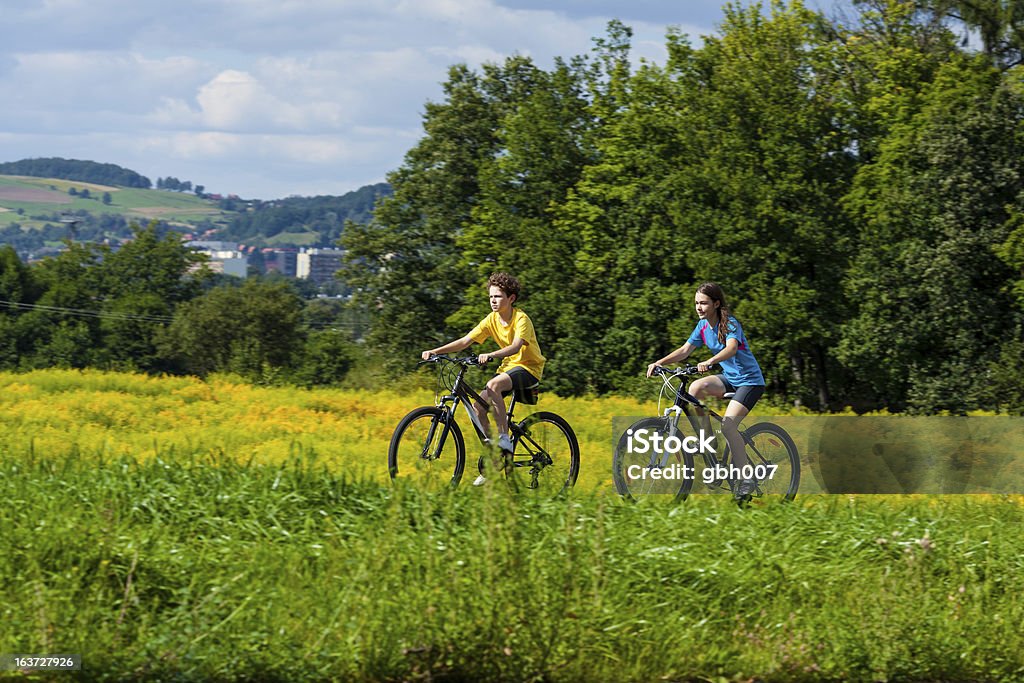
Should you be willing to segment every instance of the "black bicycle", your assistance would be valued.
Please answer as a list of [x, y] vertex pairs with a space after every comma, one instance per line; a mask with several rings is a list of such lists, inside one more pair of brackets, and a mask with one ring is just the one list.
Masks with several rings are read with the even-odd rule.
[[[464, 379], [468, 367], [478, 365], [477, 357], [453, 358], [443, 355], [434, 355], [422, 363], [438, 363], [438, 389], [435, 405], [417, 408], [403, 418], [393, 433], [388, 452], [388, 467], [391, 478], [414, 481], [423, 486], [457, 487], [462, 478], [466, 460], [466, 441], [456, 420], [457, 406], [463, 405], [481, 444], [489, 449], [490, 445], [471, 402], [485, 403]], [[514, 391], [507, 412], [512, 451], [491, 457], [480, 455], [477, 466], [483, 475], [489, 464], [504, 471], [506, 479], [514, 488], [551, 496], [564, 494], [576, 483], [580, 465], [580, 453], [576, 435], [566, 420], [551, 412], [535, 412], [518, 422], [513, 418], [517, 403], [536, 404], [539, 393], [535, 385], [524, 392]]]
[[[797, 447], [787, 432], [776, 424], [760, 422], [740, 431], [746, 445], [747, 463], [741, 467], [734, 465], [727, 441], [721, 433], [722, 417], [686, 391], [684, 377], [699, 373], [694, 365], [674, 370], [657, 367], [654, 374], [663, 380], [659, 409], [666, 392], [674, 396], [671, 406], [658, 417], [645, 418], [634, 423], [618, 439], [613, 458], [613, 478], [618, 494], [632, 500], [651, 494], [671, 494], [678, 501], [686, 500], [696, 482], [712, 492], [732, 492], [734, 483], [740, 478], [753, 479], [756, 483], [754, 491], [747, 499], [777, 494], [787, 501], [795, 498], [800, 480], [800, 462]], [[704, 416], [691, 412], [691, 408], [704, 410]], [[699, 464], [695, 466], [695, 454], [700, 456]], [[679, 383], [676, 387], [672, 380], [679, 378]]]

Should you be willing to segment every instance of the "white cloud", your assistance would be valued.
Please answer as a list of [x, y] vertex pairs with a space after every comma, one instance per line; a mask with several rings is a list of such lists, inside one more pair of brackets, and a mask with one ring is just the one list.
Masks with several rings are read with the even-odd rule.
[[[594, 0], [378, 0], [180, 0], [170, 5], [123, 0], [4, 0], [5, 43], [0, 54], [0, 92], [5, 92], [0, 121], [4, 161], [31, 156], [72, 156], [125, 165], [151, 177], [173, 175], [219, 191], [268, 198], [296, 192], [346, 191], [380, 179], [401, 164], [404, 153], [416, 142], [425, 101], [441, 99], [448, 66], [463, 61], [474, 67], [515, 54], [528, 55], [547, 69], [555, 56], [570, 57], [590, 51], [593, 36], [603, 36], [612, 6], [635, 31], [635, 54], [657, 61], [664, 59], [664, 23], [647, 17], [677, 14], [680, 3], [669, 0], [638, 0], [631, 6]], [[718, 7], [719, 0], [691, 0], [687, 7]]]
[[7, 105], [32, 110], [42, 109], [62, 114], [60, 118], [72, 122], [89, 113], [117, 111], [128, 113], [139, 113], [145, 111], [164, 94], [180, 91], [191, 80], [201, 76], [204, 69], [202, 63], [191, 57], [181, 55], [155, 59], [132, 53], [84, 52], [49, 52], [18, 54], [15, 68], [9, 70], [2, 83], [7, 94]]

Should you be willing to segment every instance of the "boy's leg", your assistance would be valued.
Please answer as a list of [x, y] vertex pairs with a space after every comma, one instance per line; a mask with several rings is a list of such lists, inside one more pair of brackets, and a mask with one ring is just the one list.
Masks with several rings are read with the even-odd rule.
[[[488, 439], [490, 438], [490, 434], [488, 414], [489, 410], [489, 404], [484, 404], [474, 400], [473, 407], [475, 412], [483, 428], [484, 437]], [[486, 389], [480, 393], [483, 400]]]
[[499, 435], [508, 433], [508, 427], [507, 414], [504, 402], [503, 395], [513, 389], [513, 383], [511, 377], [506, 373], [499, 373], [489, 380], [481, 396], [487, 399], [490, 403], [494, 410], [495, 416], [495, 424]]
[[[502, 373], [490, 379], [484, 389], [480, 391], [480, 397], [489, 404], [495, 413], [495, 423], [497, 430], [497, 437], [492, 444], [501, 446], [502, 436], [508, 441], [508, 421], [503, 398], [503, 393], [512, 389], [512, 381], [507, 374]], [[487, 429], [487, 407], [476, 403], [474, 407], [481, 418], [481, 422]], [[479, 486], [486, 483], [487, 477], [482, 473], [474, 482], [474, 486]], [[495, 465], [500, 469], [505, 465], [503, 463]], [[510, 446], [506, 446], [506, 450], [511, 450]]]
[[502, 434], [508, 436], [508, 419], [503, 397], [503, 394], [512, 390], [513, 384], [511, 377], [506, 373], [499, 373], [489, 380], [485, 389], [480, 392], [481, 397], [489, 402], [494, 411], [496, 428], [499, 439]]

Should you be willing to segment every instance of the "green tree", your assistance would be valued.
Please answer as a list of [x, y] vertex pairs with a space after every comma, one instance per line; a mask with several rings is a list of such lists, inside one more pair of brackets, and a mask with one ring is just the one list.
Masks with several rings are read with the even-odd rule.
[[930, 0], [926, 3], [934, 10], [937, 16], [954, 18], [962, 22], [966, 29], [976, 31], [981, 40], [983, 54], [997, 67], [1008, 69], [1024, 63], [1024, 5], [1018, 0]]
[[841, 84], [836, 94], [843, 112], [840, 122], [849, 132], [851, 148], [861, 164], [871, 163], [878, 156], [882, 142], [893, 127], [906, 124], [920, 109], [924, 90], [941, 66], [958, 54], [954, 36], [936, 15], [922, 11], [917, 2], [905, 0], [856, 0], [860, 13], [848, 26], [838, 22], [828, 25], [827, 30], [832, 34], [833, 65]]
[[[550, 370], [551, 386], [562, 393], [618, 388], [639, 372], [645, 360], [669, 343], [667, 328], [678, 311], [679, 279], [690, 279], [684, 256], [675, 246], [670, 211], [676, 200], [668, 183], [687, 151], [683, 110], [687, 107], [677, 79], [667, 70], [644, 64], [634, 75], [628, 70], [627, 34], [613, 28], [608, 41], [600, 42], [595, 60], [604, 70], [604, 78], [591, 77], [589, 86], [596, 118], [602, 123], [593, 132], [596, 149], [593, 162], [581, 170], [581, 178], [552, 213], [558, 233], [571, 235], [575, 253], [551, 267], [564, 268], [573, 279], [558, 292], [564, 303]], [[680, 36], [670, 37], [671, 54], [689, 53], [690, 48]]]
[[99, 288], [102, 295], [100, 331], [103, 351], [99, 355], [104, 363], [115, 367], [148, 371], [167, 371], [171, 366], [157, 351], [156, 343], [161, 330], [167, 325], [177, 306], [196, 297], [210, 274], [208, 270], [199, 268], [206, 258], [186, 247], [175, 233], [168, 233], [161, 237], [155, 220], [145, 227], [133, 226], [133, 238], [116, 251], [104, 249], [103, 260], [98, 267], [100, 279]]
[[[487, 309], [479, 286], [492, 271], [501, 270], [512, 272], [525, 284], [521, 304], [528, 311], [543, 344], [560, 336], [559, 321], [574, 304], [569, 297], [574, 275], [569, 265], [578, 246], [577, 231], [570, 226], [554, 222], [551, 209], [564, 201], [594, 153], [590, 127], [592, 120], [585, 91], [583, 63], [568, 64], [559, 61], [552, 72], [546, 72], [519, 58], [520, 68], [513, 85], [519, 93], [511, 97], [496, 130], [501, 152], [480, 168], [480, 199], [473, 209], [471, 220], [457, 239], [465, 269], [477, 276], [464, 298], [465, 306], [448, 320], [455, 334], [470, 329]], [[511, 60], [506, 65], [506, 72], [511, 71]]]
[[42, 290], [35, 310], [25, 314], [19, 322], [34, 340], [32, 354], [21, 359], [21, 365], [29, 367], [48, 367], [57, 362], [66, 367], [87, 367], [96, 360], [96, 352], [101, 349], [100, 320], [99, 310], [103, 296], [102, 281], [99, 268], [104, 250], [99, 246], [65, 241], [66, 250], [52, 258], [45, 259], [34, 268], [34, 275]]
[[643, 67], [628, 82], [616, 113], [608, 118], [600, 162], [589, 168], [559, 217], [579, 227], [582, 242], [575, 269], [603, 310], [587, 315], [598, 327], [575, 334], [578, 351], [590, 345], [606, 377], [619, 384], [618, 372], [637, 374], [648, 361], [680, 344], [694, 324], [691, 305], [694, 284], [705, 279], [719, 280], [734, 299], [776, 395], [826, 406], [830, 399], [827, 348], [835, 337], [844, 302], [832, 284], [841, 277], [848, 253], [850, 226], [841, 218], [837, 201], [845, 192], [855, 167], [838, 104], [833, 48], [819, 16], [794, 3], [789, 9], [776, 1], [768, 18], [758, 8], [727, 8], [720, 36], [706, 38], [704, 47], [695, 51], [680, 36], [670, 36], [670, 61], [666, 68]]
[[344, 379], [352, 367], [358, 355], [358, 351], [350, 336], [337, 330], [319, 330], [309, 334], [302, 348], [301, 358], [298, 362], [294, 375], [294, 381], [305, 387], [336, 385]]
[[846, 289], [858, 308], [844, 329], [838, 349], [840, 359], [863, 384], [861, 393], [871, 397], [874, 406], [925, 411], [947, 410], [960, 412], [979, 405], [979, 385], [987, 382], [980, 370], [999, 355], [1001, 344], [1020, 321], [1006, 288], [1012, 273], [994, 252], [1007, 241], [1012, 226], [1010, 209], [1024, 188], [1024, 141], [1021, 136], [1024, 102], [1001, 78], [987, 60], [961, 57], [944, 66], [925, 92], [924, 105], [907, 125], [896, 127], [883, 144], [879, 161], [862, 169], [847, 204], [861, 225], [860, 250], [846, 277]]
[[4, 244], [0, 249], [0, 368], [16, 370], [22, 357], [31, 352], [34, 340], [23, 320], [26, 313], [39, 297], [40, 289], [29, 267], [22, 262], [13, 248]]
[[178, 362], [180, 369], [201, 376], [214, 372], [234, 372], [252, 380], [258, 380], [273, 372], [288, 368], [302, 348], [304, 333], [300, 324], [302, 302], [287, 283], [248, 279], [240, 286], [219, 286], [178, 307], [172, 322], [160, 339], [161, 354]]

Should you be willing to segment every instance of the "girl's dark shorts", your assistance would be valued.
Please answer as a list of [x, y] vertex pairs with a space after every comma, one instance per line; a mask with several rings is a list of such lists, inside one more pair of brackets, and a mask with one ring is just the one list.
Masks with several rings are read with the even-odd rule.
[[735, 393], [731, 400], [737, 401], [744, 405], [748, 410], [752, 410], [754, 406], [764, 393], [765, 389], [765, 385], [746, 385], [737, 387], [731, 384], [723, 375], [719, 375], [720, 379], [725, 386], [727, 393]]

